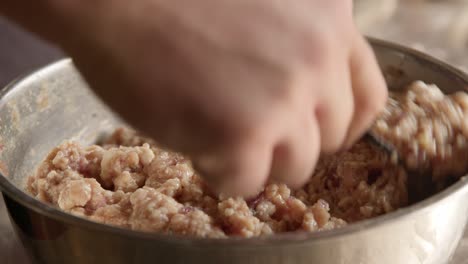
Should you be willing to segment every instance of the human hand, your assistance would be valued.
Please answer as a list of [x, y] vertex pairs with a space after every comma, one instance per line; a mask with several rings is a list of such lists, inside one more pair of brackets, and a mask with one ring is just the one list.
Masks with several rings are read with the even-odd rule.
[[207, 181], [225, 193], [247, 195], [255, 194], [268, 179], [283, 182], [293, 187], [302, 185], [311, 174], [320, 153], [332, 153], [350, 145], [366, 131], [378, 112], [383, 108], [386, 98], [386, 87], [371, 50], [352, 22], [352, 0], [313, 1], [230, 0], [165, 0], [103, 1], [57, 1], [57, 10], [66, 15], [73, 37], [55, 37], [72, 56], [79, 69], [96, 92], [131, 124], [170, 148], [191, 156], [196, 168]]

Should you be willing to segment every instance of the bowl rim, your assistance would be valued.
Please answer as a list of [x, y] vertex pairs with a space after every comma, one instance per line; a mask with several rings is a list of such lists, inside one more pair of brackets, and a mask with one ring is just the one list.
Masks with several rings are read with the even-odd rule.
[[[64, 212], [52, 206], [41, 202], [17, 187], [0, 172], [0, 190], [4, 196], [39, 214], [60, 222], [77, 226], [86, 230], [106, 232], [135, 239], [142, 239], [179, 246], [208, 246], [250, 247], [255, 245], [256, 249], [263, 247], [281, 246], [317, 242], [352, 235], [362, 231], [368, 231], [396, 221], [401, 221], [415, 214], [419, 214], [429, 210], [434, 206], [441, 203], [451, 197], [468, 192], [468, 180], [466, 176], [442, 191], [422, 201], [383, 215], [353, 223], [339, 229], [309, 233], [303, 232], [296, 232], [277, 234], [272, 236], [249, 238], [213, 239], [151, 233], [113, 226], [84, 219]], [[461, 71], [441, 61], [423, 53], [402, 45], [379, 39], [368, 37], [370, 44], [375, 47], [381, 47], [396, 51], [420, 61], [424, 61], [443, 69], [468, 85], [468, 75]], [[0, 104], [4, 103], [11, 94], [15, 93], [17, 88], [23, 83], [31, 81], [38, 75], [46, 75], [73, 65], [71, 58], [64, 58], [22, 76], [13, 81], [0, 91]]]

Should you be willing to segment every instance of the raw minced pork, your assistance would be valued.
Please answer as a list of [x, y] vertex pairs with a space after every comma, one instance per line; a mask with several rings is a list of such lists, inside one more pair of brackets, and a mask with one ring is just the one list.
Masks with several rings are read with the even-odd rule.
[[[329, 156], [322, 156], [308, 183], [302, 189], [292, 190], [283, 184], [269, 183], [255, 198], [246, 200], [238, 197], [228, 197], [211, 191], [192, 167], [190, 161], [182, 155], [161, 148], [154, 141], [141, 136], [135, 131], [123, 128], [118, 130], [102, 145], [82, 146], [75, 142], [68, 141], [55, 148], [40, 165], [36, 173], [29, 178], [27, 188], [30, 193], [43, 202], [56, 206], [62, 210], [94, 221], [141, 231], [212, 238], [239, 237], [253, 237], [285, 232], [298, 231], [314, 232], [342, 227], [349, 223], [381, 215], [408, 205], [407, 174], [401, 165], [395, 164], [389, 154], [366, 140], [359, 141], [349, 150]], [[426, 105], [438, 105], [433, 100], [447, 100], [457, 102], [467, 96], [458, 94], [447, 99], [431, 86], [416, 82], [404, 95], [392, 96], [386, 110], [374, 127], [389, 137], [397, 135], [395, 129], [402, 129], [404, 119], [394, 117], [402, 113], [395, 107], [411, 100], [411, 104], [423, 104], [418, 111], [426, 109]], [[448, 135], [431, 134], [436, 145], [447, 140]], [[426, 131], [417, 133], [413, 131], [409, 136], [419, 138], [427, 145]], [[464, 100], [459, 106], [458, 114], [466, 112]], [[458, 123], [457, 131], [465, 132], [463, 124]], [[460, 139], [452, 140], [454, 133], [449, 141], [460, 145]], [[414, 99], [423, 94], [431, 102], [426, 102], [424, 98]], [[468, 125], [463, 118], [455, 119]], [[434, 120], [447, 120], [443, 117]]]

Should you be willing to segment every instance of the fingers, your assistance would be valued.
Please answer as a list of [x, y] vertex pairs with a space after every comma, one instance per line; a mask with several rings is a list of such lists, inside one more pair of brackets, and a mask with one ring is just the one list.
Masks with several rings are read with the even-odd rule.
[[213, 189], [220, 193], [228, 195], [238, 195], [246, 197], [251, 197], [257, 194], [264, 185], [267, 180], [270, 171], [272, 155], [272, 149], [270, 145], [266, 144], [267, 141], [251, 139], [242, 143], [228, 148], [227, 147], [220, 151], [214, 152], [207, 155], [199, 156], [194, 160], [194, 167], [203, 177]]
[[338, 151], [342, 146], [346, 138], [347, 131], [353, 115], [355, 105], [354, 104], [348, 67], [346, 63], [333, 63], [331, 68], [326, 71], [324, 76], [320, 76], [322, 81], [318, 83], [321, 87], [314, 89], [320, 89], [319, 98], [320, 98], [320, 102], [315, 111], [320, 127], [321, 150], [325, 153], [330, 153]]
[[312, 87], [317, 100], [318, 104], [310, 115], [304, 114], [304, 107], [300, 106], [288, 112], [288, 118], [278, 118], [276, 122], [284, 122], [279, 126], [284, 133], [284, 138], [278, 137], [278, 131], [272, 133], [277, 138], [244, 137], [245, 141], [240, 144], [230, 144], [231, 147], [204, 157], [199, 157], [195, 162], [196, 167], [210, 184], [223, 193], [230, 195], [252, 196], [257, 194], [265, 184], [269, 177], [275, 181], [284, 183], [294, 188], [303, 185], [311, 176], [320, 152], [331, 153], [351, 144], [364, 133], [378, 113], [384, 106], [387, 94], [386, 86], [375, 59], [370, 48], [361, 36], [354, 37], [349, 62], [347, 56], [337, 56], [328, 61], [321, 69], [317, 83], [318, 87]]
[[353, 44], [351, 52], [350, 63], [350, 67], [352, 87], [355, 108], [354, 115], [347, 133], [345, 146], [349, 147], [367, 131], [380, 111], [384, 108], [388, 93], [384, 79], [371, 49], [362, 36], [357, 33], [353, 40]]
[[293, 188], [301, 187], [311, 176], [316, 164], [320, 151], [320, 138], [318, 125], [314, 115], [307, 115], [307, 120], [303, 120], [302, 122], [298, 122], [299, 127], [292, 129], [293, 133], [289, 137], [284, 143], [277, 146], [273, 154], [273, 161], [271, 175], [270, 177], [275, 181], [284, 183]]

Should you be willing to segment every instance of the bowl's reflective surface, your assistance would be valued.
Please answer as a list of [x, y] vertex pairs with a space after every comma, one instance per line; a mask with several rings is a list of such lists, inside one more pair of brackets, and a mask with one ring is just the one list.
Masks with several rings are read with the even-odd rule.
[[[340, 230], [313, 234], [287, 235], [263, 239], [241, 240], [212, 240], [184, 239], [134, 232], [93, 223], [70, 216], [38, 202], [20, 191], [25, 179], [44, 156], [56, 145], [69, 138], [74, 138], [86, 144], [93, 142], [103, 133], [108, 132], [121, 123], [86, 87], [68, 59], [52, 65], [13, 84], [2, 95], [0, 102], [0, 139], [3, 150], [0, 154], [0, 172], [5, 176], [0, 178], [0, 183], [9, 212], [17, 232], [30, 253], [41, 263], [131, 263], [135, 262], [182, 263], [342, 263], [445, 263], [454, 251], [461, 236], [467, 220], [468, 206], [464, 201], [468, 196], [468, 184], [463, 179], [443, 192], [417, 204], [379, 218], [354, 224]], [[422, 55], [388, 43], [373, 40], [373, 45], [391, 88], [395, 89], [413, 80], [418, 79], [437, 84], [447, 92], [463, 89], [468, 83], [468, 78], [456, 70]]]

